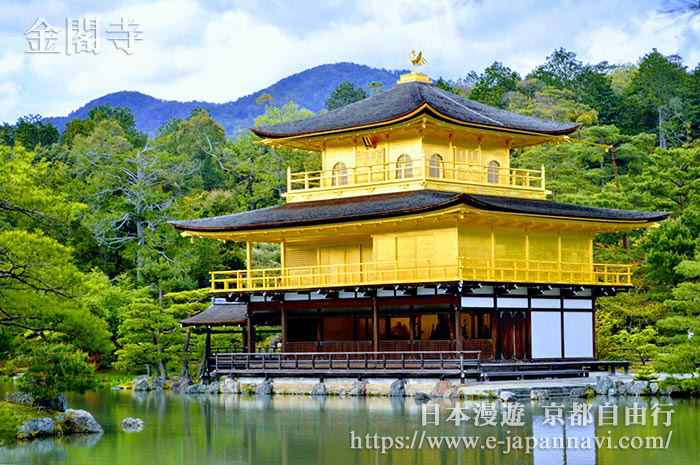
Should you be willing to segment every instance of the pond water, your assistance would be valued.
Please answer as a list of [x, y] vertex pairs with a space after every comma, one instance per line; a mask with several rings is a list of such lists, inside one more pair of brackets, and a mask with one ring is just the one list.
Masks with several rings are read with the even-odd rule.
[[[189, 396], [121, 391], [104, 391], [69, 397], [69, 407], [90, 410], [106, 431], [103, 435], [40, 440], [15, 447], [0, 449], [0, 464], [136, 464], [140, 465], [203, 464], [287, 464], [292, 465], [335, 464], [533, 464], [537, 465], [566, 464], [584, 465], [661, 463], [667, 465], [699, 463], [700, 459], [700, 404], [697, 399], [687, 400], [674, 399], [670, 427], [652, 425], [651, 407], [655, 399], [611, 399], [611, 405], [618, 405], [618, 426], [599, 426], [598, 408], [606, 399], [591, 401], [594, 425], [571, 425], [570, 419], [552, 426], [542, 424], [547, 414], [545, 407], [553, 401], [524, 402], [523, 426], [474, 426], [475, 402], [463, 401], [459, 407], [468, 406], [470, 419], [457, 426], [447, 418], [455, 411], [455, 402], [439, 401], [439, 425], [421, 426], [422, 410], [414, 399], [360, 398], [316, 398], [297, 396], [277, 396], [265, 399], [241, 396]], [[474, 448], [430, 447], [428, 438], [419, 449], [417, 441], [409, 448], [414, 433], [419, 440], [424, 430], [427, 436], [472, 436], [481, 441]], [[668, 449], [615, 449], [622, 436], [633, 437], [659, 436], [668, 442]], [[624, 407], [632, 405], [649, 408], [645, 415], [646, 425], [625, 426]], [[376, 449], [371, 438], [368, 450], [366, 434], [404, 439], [404, 448], [381, 451], [381, 438]], [[550, 438], [552, 448], [526, 452], [511, 446], [519, 439], [526, 442], [529, 436], [540, 442]], [[142, 418], [148, 426], [142, 433], [123, 433], [119, 427], [120, 421], [127, 417]], [[583, 437], [603, 436], [602, 448], [584, 448]], [[501, 442], [491, 449], [483, 444], [490, 436]], [[570, 411], [572, 402], [554, 399], [555, 404], [563, 404], [565, 412]], [[504, 406], [494, 403], [500, 423]], [[564, 437], [565, 447], [555, 443], [557, 437]], [[580, 447], [566, 446], [575, 439]], [[355, 438], [355, 449], [351, 448], [351, 433]], [[666, 397], [661, 403], [672, 402]], [[659, 423], [666, 417], [660, 414]]]

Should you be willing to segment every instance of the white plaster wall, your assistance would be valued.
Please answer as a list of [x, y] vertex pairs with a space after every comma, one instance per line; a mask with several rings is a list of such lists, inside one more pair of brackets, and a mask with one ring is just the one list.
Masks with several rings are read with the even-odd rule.
[[582, 358], [593, 357], [593, 312], [564, 312], [565, 358]]
[[533, 311], [531, 315], [532, 358], [561, 358], [561, 316], [560, 312], [553, 312]]

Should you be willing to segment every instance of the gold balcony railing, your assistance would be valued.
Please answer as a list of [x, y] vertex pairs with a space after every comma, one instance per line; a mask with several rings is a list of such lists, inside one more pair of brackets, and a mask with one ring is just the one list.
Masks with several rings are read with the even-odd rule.
[[463, 280], [470, 281], [543, 283], [562, 284], [631, 286], [631, 264], [601, 264], [502, 259], [462, 258], [458, 260], [411, 260], [297, 267], [226, 271], [211, 272], [211, 292], [236, 292], [301, 289], [370, 285], [383, 285], [405, 283], [425, 283]]
[[337, 167], [333, 169], [292, 173], [288, 170], [287, 192], [293, 192], [324, 188], [338, 188], [338, 187], [426, 180], [443, 181], [467, 185], [503, 186], [515, 188], [545, 190], [545, 177], [544, 166], [539, 170], [520, 169], [464, 163], [458, 163], [421, 159], [413, 159], [409, 161], [403, 161], [356, 167]]

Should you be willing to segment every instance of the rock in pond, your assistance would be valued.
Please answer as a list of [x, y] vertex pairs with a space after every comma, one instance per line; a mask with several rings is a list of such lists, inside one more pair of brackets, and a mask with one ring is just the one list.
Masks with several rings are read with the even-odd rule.
[[430, 401], [431, 396], [426, 393], [422, 392], [416, 392], [415, 397], [415, 402], [418, 403], [426, 403]]
[[516, 400], [516, 396], [513, 392], [509, 391], [499, 391], [498, 396], [499, 400], [503, 402], [513, 402]]
[[266, 379], [255, 388], [256, 395], [263, 396], [269, 396], [273, 394], [273, 386], [272, 382], [269, 378], [267, 379]]
[[92, 434], [103, 433], [103, 429], [90, 413], [84, 410], [67, 409], [67, 410], [56, 417], [56, 422], [63, 424], [63, 430], [64, 434]]
[[584, 387], [576, 387], [570, 390], [570, 397], [573, 398], [585, 398], [586, 396], [586, 388]]
[[133, 391], [149, 391], [150, 389], [147, 378], [141, 378], [137, 380], [135, 380], [133, 387]]
[[120, 424], [121, 429], [125, 432], [129, 433], [136, 432], [140, 432], [144, 429], [146, 425], [144, 421], [140, 419], [128, 417], [123, 420]]
[[221, 383], [219, 382], [213, 382], [206, 386], [206, 393], [209, 394], [218, 395], [219, 393]]
[[398, 379], [391, 383], [389, 391], [389, 397], [406, 397], [405, 384], [402, 379]]
[[30, 419], [23, 422], [19, 429], [19, 434], [26, 438], [42, 437], [54, 435], [55, 429], [55, 423], [53, 419], [48, 417], [40, 418]]
[[311, 396], [324, 396], [328, 395], [328, 390], [326, 386], [323, 382], [321, 382], [314, 385], [311, 390], [310, 393]]
[[457, 387], [449, 382], [450, 381], [438, 381], [431, 392], [429, 397], [440, 398], [453, 398], [458, 397], [459, 393]]
[[241, 392], [240, 388], [240, 384], [234, 379], [230, 377], [224, 377], [219, 389], [221, 394], [238, 394]]
[[354, 396], [352, 397], [361, 396], [366, 396], [367, 390], [367, 382], [363, 380], [355, 380], [352, 384], [349, 391], [347, 393], [348, 396]]
[[185, 395], [186, 394], [205, 394], [207, 389], [207, 386], [202, 384], [193, 384], [189, 386], [184, 390]]
[[630, 386], [628, 390], [628, 391], [630, 395], [639, 396], [643, 394], [645, 394], [645, 390], [648, 389], [648, 381], [634, 381]]
[[607, 395], [610, 389], [615, 387], [615, 383], [610, 376], [598, 376], [594, 388], [597, 395]]
[[179, 392], [184, 390], [192, 384], [191, 380], [185, 377], [174, 376], [170, 380], [170, 387], [171, 391], [175, 392]]
[[159, 377], [155, 377], [152, 381], [150, 387], [152, 390], [161, 391], [163, 390], [165, 382], [164, 382], [163, 378]]

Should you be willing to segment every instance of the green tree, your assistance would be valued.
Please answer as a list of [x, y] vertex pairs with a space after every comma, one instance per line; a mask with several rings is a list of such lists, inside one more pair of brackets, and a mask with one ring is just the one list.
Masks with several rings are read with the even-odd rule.
[[688, 78], [685, 68], [680, 57], [676, 55], [664, 56], [655, 49], [640, 60], [637, 71], [632, 79], [628, 88], [628, 96], [633, 99], [637, 99], [641, 104], [652, 110], [656, 118], [656, 129], [659, 136], [659, 146], [664, 149], [668, 148], [668, 134], [671, 127], [669, 123], [674, 122], [684, 122], [686, 115], [684, 92]]
[[622, 330], [613, 337], [619, 349], [619, 357], [624, 358], [632, 357], [645, 366], [656, 356], [659, 350], [655, 342], [657, 332], [653, 327], [649, 326], [645, 328], [637, 331], [632, 331]]
[[368, 95], [366, 91], [360, 87], [356, 87], [351, 81], [344, 81], [336, 87], [325, 103], [325, 108], [329, 110], [333, 110], [368, 97]]
[[64, 392], [71, 391], [83, 393], [96, 387], [96, 378], [94, 372], [94, 367], [86, 363], [87, 355], [69, 345], [61, 344], [55, 344], [35, 343], [25, 349], [25, 356], [24, 361], [27, 365], [27, 370], [20, 380], [20, 389], [42, 399], [50, 399]]
[[124, 107], [114, 107], [108, 104], [98, 105], [91, 108], [86, 118], [82, 119], [77, 118], [67, 123], [64, 131], [62, 135], [62, 142], [68, 146], [72, 146], [77, 136], [89, 136], [100, 123], [107, 120], [115, 121], [121, 127], [126, 138], [135, 147], [144, 147], [148, 139], [147, 135], [136, 128], [135, 118], [131, 109]]
[[545, 86], [531, 97], [520, 93], [512, 93], [508, 95], [507, 104], [508, 110], [529, 116], [565, 122], [578, 122], [590, 125], [598, 123], [598, 114], [596, 110], [585, 104], [578, 102], [573, 91], [566, 89], [561, 89], [550, 86]]
[[168, 209], [173, 201], [173, 196], [180, 192], [189, 175], [196, 171], [196, 166], [189, 153], [171, 153], [157, 144], [148, 144], [142, 148], [134, 148], [119, 124], [109, 119], [99, 123], [89, 136], [78, 136], [73, 144], [74, 172], [85, 184], [82, 198], [92, 204], [87, 216], [89, 227], [100, 245], [122, 250], [135, 261], [137, 284], [144, 284], [142, 272], [145, 265], [147, 248], [160, 250], [159, 235], [153, 234], [168, 216]]
[[469, 95], [470, 99], [492, 106], [505, 108], [507, 101], [506, 96], [510, 93], [516, 91], [518, 84], [521, 80], [520, 76], [514, 71], [499, 62], [495, 62], [484, 70], [482, 74], [477, 77]]
[[131, 303], [126, 309], [119, 327], [119, 343], [121, 348], [116, 351], [117, 359], [116, 368], [128, 372], [145, 368], [147, 373], [160, 376], [164, 379], [168, 377], [167, 363], [179, 357], [178, 351], [182, 346], [183, 338], [177, 321], [172, 313], [160, 303], [147, 298], [142, 298]]
[[528, 77], [533, 77], [543, 82], [547, 85], [560, 89], [571, 88], [578, 75], [584, 70], [584, 65], [580, 61], [576, 59], [576, 53], [560, 48], [555, 50], [552, 54], [548, 56], [545, 63], [537, 67]]
[[50, 122], [43, 122], [41, 115], [27, 115], [29, 116], [20, 117], [12, 130], [5, 135], [6, 141], [6, 145], [20, 144], [28, 150], [32, 150], [39, 146], [49, 146], [59, 141], [60, 134], [56, 127]]

